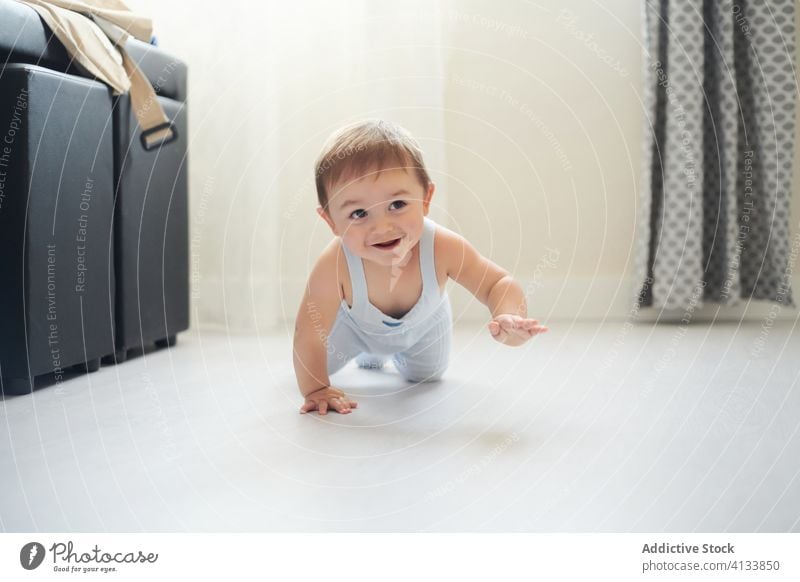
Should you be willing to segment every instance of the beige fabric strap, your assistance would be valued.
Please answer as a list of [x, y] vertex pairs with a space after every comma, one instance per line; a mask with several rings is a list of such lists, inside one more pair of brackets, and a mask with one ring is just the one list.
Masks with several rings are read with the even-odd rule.
[[[166, 116], [149, 81], [134, 62], [130, 58], [124, 50], [122, 54], [124, 67], [131, 81], [130, 98], [132, 107], [142, 131], [150, 130], [169, 121]], [[172, 130], [167, 127], [144, 136], [148, 149], [159, 143], [172, 138]]]
[[[130, 35], [149, 43], [152, 33], [152, 24], [150, 19], [134, 15], [121, 0], [19, 0], [35, 9], [63, 45], [79, 68], [112, 87], [114, 94], [130, 93], [132, 107], [143, 133], [169, 122], [150, 83], [126, 53], [124, 46]], [[145, 139], [148, 148], [172, 137], [172, 129], [166, 128], [147, 135]], [[91, 17], [96, 17], [101, 26], [93, 21]]]

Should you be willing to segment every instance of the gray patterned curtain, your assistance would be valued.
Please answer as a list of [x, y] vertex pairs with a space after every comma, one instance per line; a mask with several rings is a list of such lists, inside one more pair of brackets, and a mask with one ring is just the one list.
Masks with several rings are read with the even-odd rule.
[[794, 0], [645, 0], [645, 48], [644, 97], [645, 101], [644, 162], [640, 191], [635, 268], [639, 304], [669, 309], [693, 309], [704, 301], [733, 304], [742, 299], [763, 299], [794, 306], [790, 283], [790, 254], [799, 252], [789, 237], [789, 216], [794, 138], [796, 81], [794, 66], [795, 43]]

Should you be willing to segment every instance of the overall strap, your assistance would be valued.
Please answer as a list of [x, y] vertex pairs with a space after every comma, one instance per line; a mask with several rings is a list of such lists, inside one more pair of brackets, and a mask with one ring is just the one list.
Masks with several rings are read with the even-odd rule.
[[360, 309], [364, 307], [368, 304], [368, 291], [363, 266], [362, 259], [349, 251], [344, 243], [342, 243], [342, 248], [346, 257], [351, 284], [352, 292], [352, 309]]
[[427, 217], [424, 217], [424, 228], [422, 237], [420, 243], [420, 267], [423, 280], [423, 295], [429, 295], [436, 298], [440, 297], [440, 292], [435, 265], [435, 250], [434, 246], [436, 223]]

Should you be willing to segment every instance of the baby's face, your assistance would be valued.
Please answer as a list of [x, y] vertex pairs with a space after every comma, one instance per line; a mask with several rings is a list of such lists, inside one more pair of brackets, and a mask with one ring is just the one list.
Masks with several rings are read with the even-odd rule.
[[423, 219], [427, 214], [434, 187], [431, 183], [427, 189], [422, 186], [413, 170], [393, 169], [377, 173], [369, 172], [364, 177], [335, 184], [331, 187], [327, 213], [320, 208], [316, 209], [350, 251], [363, 259], [387, 266], [403, 265], [410, 257], [410, 251], [420, 240], [423, 230]]

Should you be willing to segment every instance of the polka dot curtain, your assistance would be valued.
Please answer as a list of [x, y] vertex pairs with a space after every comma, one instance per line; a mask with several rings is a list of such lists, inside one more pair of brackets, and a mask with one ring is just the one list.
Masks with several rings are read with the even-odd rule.
[[644, 4], [644, 103], [645, 107], [644, 150], [637, 232], [637, 253], [635, 265], [640, 304], [670, 310], [690, 310], [706, 301], [731, 304], [752, 298], [794, 305], [790, 283], [791, 253], [797, 250], [789, 235], [789, 208], [794, 140], [796, 80], [794, 68], [795, 38], [794, 0], [646, 0]]

